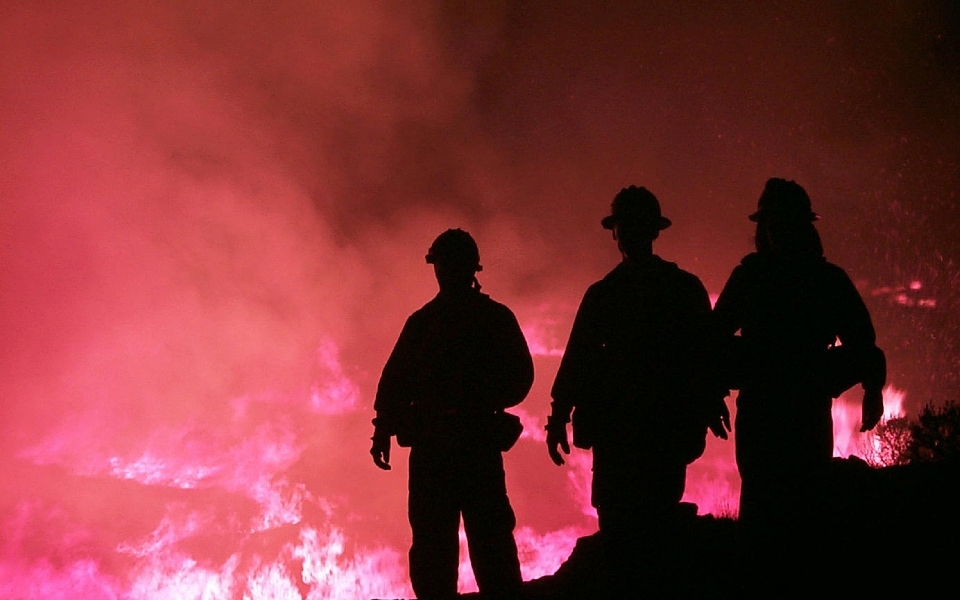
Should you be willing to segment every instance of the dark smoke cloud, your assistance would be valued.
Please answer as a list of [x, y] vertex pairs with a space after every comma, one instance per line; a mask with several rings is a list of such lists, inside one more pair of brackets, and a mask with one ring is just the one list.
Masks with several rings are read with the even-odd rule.
[[[787, 2], [746, 2], [681, 6], [668, 2], [395, 3], [361, 2], [100, 2], [90, 5], [50, 2], [6, 2], [0, 12], [0, 448], [7, 457], [55, 437], [75, 455], [122, 456], [173, 439], [198, 453], [223, 454], [260, 431], [292, 431], [299, 454], [249, 468], [277, 469], [355, 512], [359, 529], [403, 546], [403, 469], [375, 478], [366, 453], [372, 397], [379, 372], [406, 316], [432, 296], [436, 285], [422, 258], [433, 237], [450, 226], [471, 230], [481, 246], [484, 290], [514, 308], [524, 325], [542, 321], [553, 347], [563, 346], [579, 296], [620, 258], [599, 222], [619, 188], [635, 183], [654, 190], [674, 224], [654, 246], [661, 255], [700, 275], [713, 294], [751, 244], [750, 213], [768, 176], [799, 180], [813, 197], [828, 254], [861, 284], [891, 358], [891, 378], [916, 403], [955, 394], [960, 253], [956, 194], [960, 161], [960, 14], [952, 2], [855, 2], [813, 7]], [[576, 517], [576, 509], [539, 492], [565, 493], [565, 475], [549, 465], [541, 448], [523, 442], [511, 460], [511, 483], [521, 521], [555, 528]], [[556, 359], [543, 356], [527, 411], [543, 418]], [[322, 413], [310, 400], [343, 379], [354, 384], [339, 414]], [[936, 307], [907, 306], [882, 290], [921, 281]]]

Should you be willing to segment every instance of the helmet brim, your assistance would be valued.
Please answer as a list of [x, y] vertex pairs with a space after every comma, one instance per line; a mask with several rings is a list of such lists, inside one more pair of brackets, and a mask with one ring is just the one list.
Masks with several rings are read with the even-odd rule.
[[[747, 216], [750, 221], [757, 222], [762, 218], [767, 217], [773, 217], [777, 213], [771, 212], [765, 212], [759, 210]], [[807, 216], [807, 218], [810, 222], [820, 220], [820, 215], [817, 213], [811, 211]]]
[[[617, 224], [621, 222], [622, 218], [615, 215], [609, 215], [602, 219], [601, 224], [604, 229], [612, 230]], [[664, 230], [672, 225], [672, 221], [665, 217], [660, 216], [658, 219], [657, 226], [658, 230]]]

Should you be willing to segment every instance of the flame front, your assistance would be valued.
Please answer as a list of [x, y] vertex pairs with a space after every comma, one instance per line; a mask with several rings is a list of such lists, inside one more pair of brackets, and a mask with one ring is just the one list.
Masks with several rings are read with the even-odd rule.
[[[23, 473], [34, 478], [50, 477], [49, 487], [67, 489], [92, 484], [89, 502], [104, 503], [89, 510], [113, 512], [99, 517], [55, 499], [20, 501], [0, 524], [4, 540], [0, 557], [0, 597], [14, 599], [52, 598], [207, 599], [343, 599], [411, 596], [403, 554], [381, 542], [366, 546], [348, 538], [344, 530], [344, 507], [311, 492], [304, 482], [291, 480], [291, 471], [305, 451], [282, 403], [273, 403], [274, 419], [251, 418], [248, 411], [236, 411], [230, 432], [213, 432], [198, 424], [180, 429], [157, 430], [138, 457], [109, 456], [101, 446], [64, 444], [62, 438], [80, 440], [79, 427], [55, 434], [20, 453]], [[96, 531], [96, 519], [129, 519], [139, 523], [115, 523], [105, 535]], [[331, 410], [315, 410], [315, 418], [343, 411], [342, 395], [334, 394]], [[144, 502], [144, 506], [118, 506], [126, 502]], [[87, 433], [95, 432], [97, 424], [87, 423]], [[151, 527], [147, 521], [151, 513], [157, 519]]]
[[[346, 376], [336, 345], [327, 339], [316, 355], [323, 383], [311, 385], [301, 400], [273, 393], [230, 400], [230, 421], [215, 428], [196, 420], [177, 426], [157, 427], [127, 454], [112, 453], [110, 438], [99, 435], [108, 424], [89, 418], [49, 432], [45, 438], [18, 453], [25, 476], [48, 480], [10, 506], [2, 522], [3, 542], [0, 558], [0, 598], [256, 599], [276, 598], [309, 600], [412, 596], [402, 542], [369, 534], [384, 515], [357, 513], [348, 485], [310, 478], [311, 469], [338, 462], [337, 455], [316, 461], [316, 447], [339, 451], [322, 443], [324, 435], [365, 422], [357, 385]], [[522, 405], [514, 409], [526, 427], [518, 451], [540, 458], [544, 471], [565, 478], [564, 500], [578, 515], [566, 523], [545, 529], [521, 523], [515, 532], [525, 581], [554, 573], [571, 552], [578, 538], [596, 531], [596, 510], [590, 505], [591, 455], [575, 449], [562, 470], [546, 466], [541, 408]], [[739, 485], [731, 441], [709, 440], [705, 456], [689, 467], [685, 501], [697, 503], [701, 515], [736, 516]], [[834, 405], [836, 456], [868, 456], [877, 440], [869, 434], [858, 434], [860, 401], [842, 396]], [[96, 508], [58, 500], [49, 490], [88, 486], [89, 502], [102, 502], [118, 521], [100, 531]], [[461, 528], [460, 592], [476, 591], [464, 535]], [[904, 392], [888, 386], [884, 391], [885, 419], [903, 415]], [[558, 353], [544, 350], [536, 360], [555, 368]], [[543, 324], [524, 329], [542, 336], [550, 334]], [[386, 508], [399, 516], [403, 508], [395, 503]], [[366, 455], [363, 447], [351, 447], [358, 457]], [[128, 500], [143, 506], [123, 506]]]
[[[855, 388], [837, 399], [833, 405], [832, 413], [834, 425], [834, 456], [843, 458], [854, 456], [872, 463], [877, 462], [877, 457], [881, 456], [881, 441], [873, 431], [861, 433], [859, 429], [861, 424], [861, 404]], [[905, 416], [904, 406], [905, 392], [889, 385], [883, 389], [883, 399], [884, 409], [881, 423]]]
[[[956, 381], [957, 262], [955, 236], [956, 135], [937, 110], [957, 97], [940, 59], [952, 52], [944, 7], [932, 6], [918, 19], [906, 2], [865, 21], [819, 6], [799, 11], [707, 9], [697, 18], [620, 3], [613, 13], [532, 3], [519, 13], [508, 3], [471, 3], [471, 10], [449, 10], [448, 3], [357, 0], [248, 2], [12, 2], [0, 11], [0, 458], [0, 599], [204, 599], [408, 597], [405, 449], [394, 448], [391, 473], [375, 469], [368, 452], [375, 381], [407, 316], [437, 291], [422, 255], [438, 232], [462, 225], [481, 245], [483, 290], [515, 311], [534, 355], [537, 375], [531, 396], [517, 409], [526, 430], [505, 461], [524, 578], [554, 572], [580, 536], [596, 531], [590, 453], [575, 449], [562, 469], [551, 464], [543, 445], [550, 386], [583, 290], [620, 260], [616, 245], [598, 224], [622, 185], [652, 185], [674, 226], [656, 240], [656, 253], [700, 275], [709, 289], [717, 289], [750, 246], [746, 226], [762, 177], [810, 175], [830, 252], [865, 281], [900, 283], [866, 288], [865, 301], [888, 309], [877, 329], [891, 339], [891, 373], [917, 397], [932, 398]], [[703, 513], [736, 514], [739, 486], [732, 443], [710, 439], [704, 456], [689, 467], [686, 497]], [[835, 402], [837, 455], [867, 455], [874, 438], [858, 436], [859, 402], [851, 397]], [[611, 34], [610, 24], [641, 24], [651, 43]], [[474, 586], [463, 549], [462, 590]], [[895, 414], [897, 391], [888, 387], [889, 416]]]
[[[42, 483], [28, 489], [0, 522], [4, 540], [0, 557], [0, 597], [13, 599], [66, 598], [95, 599], [345, 599], [411, 596], [404, 548], [368, 533], [358, 538], [352, 531], [373, 529], [382, 515], [358, 513], [350, 499], [350, 484], [311, 479], [309, 470], [336, 461], [336, 457], [312, 464], [317, 447], [326, 447], [318, 438], [365, 419], [357, 400], [358, 386], [345, 376], [335, 343], [327, 339], [317, 354], [322, 383], [311, 385], [301, 400], [274, 393], [231, 399], [228, 422], [215, 426], [193, 419], [187, 424], [156, 427], [125, 454], [116, 454], [116, 441], [103, 434], [111, 424], [93, 415], [50, 430], [43, 439], [18, 452], [21, 473]], [[523, 524], [515, 531], [525, 580], [554, 573], [581, 537], [595, 530], [589, 499], [589, 456], [583, 453], [572, 456], [570, 472], [571, 502], [585, 507], [585, 519], [548, 532]], [[543, 430], [536, 415], [517, 407], [525, 427], [526, 451], [543, 452]], [[460, 590], [476, 590], [462, 531]], [[56, 489], [83, 490], [92, 506], [77, 508], [77, 499], [48, 493]], [[113, 521], [104, 531], [98, 531], [99, 519]], [[393, 505], [389, 509], [401, 516], [404, 507]], [[371, 475], [381, 474], [364, 462]], [[361, 449], [353, 463], [367, 454]]]

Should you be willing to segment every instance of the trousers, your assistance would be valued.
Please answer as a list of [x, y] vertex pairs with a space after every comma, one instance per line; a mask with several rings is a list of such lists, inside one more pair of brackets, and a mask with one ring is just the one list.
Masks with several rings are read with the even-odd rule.
[[490, 598], [518, 598], [522, 581], [516, 543], [512, 533], [517, 522], [506, 492], [502, 455], [496, 447], [436, 447], [413, 445], [410, 453], [408, 515], [413, 539], [409, 555], [410, 575], [413, 588], [419, 600], [456, 598], [459, 555], [459, 524], [462, 516], [472, 566], [480, 592]]

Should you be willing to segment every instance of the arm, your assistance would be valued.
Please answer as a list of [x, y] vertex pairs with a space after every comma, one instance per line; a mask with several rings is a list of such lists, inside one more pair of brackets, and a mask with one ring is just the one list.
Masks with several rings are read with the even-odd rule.
[[883, 413], [883, 400], [882, 391], [886, 381], [886, 360], [883, 351], [876, 346], [876, 334], [870, 315], [858, 291], [850, 279], [842, 270], [838, 269], [836, 283], [836, 297], [839, 303], [838, 320], [838, 337], [842, 345], [852, 355], [857, 379], [863, 387], [862, 421], [861, 432], [873, 429], [881, 420]]
[[712, 311], [710, 331], [714, 337], [714, 349], [716, 353], [717, 385], [727, 390], [740, 388], [743, 382], [744, 352], [742, 340], [736, 333], [743, 327], [747, 283], [743, 267], [739, 266], [734, 269], [720, 294]]
[[741, 327], [743, 308], [743, 295], [745, 280], [742, 267], [738, 266], [732, 272], [718, 298], [712, 312], [713, 328], [715, 334], [722, 338], [733, 336]]
[[585, 395], [596, 393], [597, 371], [600, 365], [601, 337], [594, 316], [599, 309], [596, 288], [592, 287], [586, 293], [576, 314], [569, 339], [551, 391], [551, 413], [548, 417], [546, 429], [548, 452], [552, 461], [559, 466], [565, 462], [559, 451], [570, 454], [567, 425], [570, 421], [573, 408], [581, 402]]
[[498, 355], [499, 367], [494, 370], [497, 377], [494, 401], [495, 406], [498, 410], [517, 405], [528, 395], [534, 381], [534, 364], [526, 340], [514, 314], [504, 307], [502, 323], [498, 328], [498, 343], [493, 346]]
[[729, 409], [724, 401], [730, 390], [721, 384], [721, 375], [719, 367], [719, 337], [714, 329], [709, 294], [698, 279], [695, 302], [693, 309], [695, 324], [695, 334], [701, 339], [698, 345], [701, 354], [695, 361], [694, 365], [699, 365], [694, 375], [697, 380], [696, 387], [703, 403], [701, 408], [704, 419], [711, 433], [716, 437], [726, 440], [731, 429]]
[[396, 434], [400, 426], [400, 420], [404, 407], [413, 392], [409, 376], [416, 367], [413, 361], [415, 354], [415, 337], [412, 317], [406, 322], [396, 344], [385, 365], [379, 382], [374, 405], [376, 416], [373, 420], [374, 430], [370, 452], [377, 467], [390, 471], [390, 457], [391, 437]]

